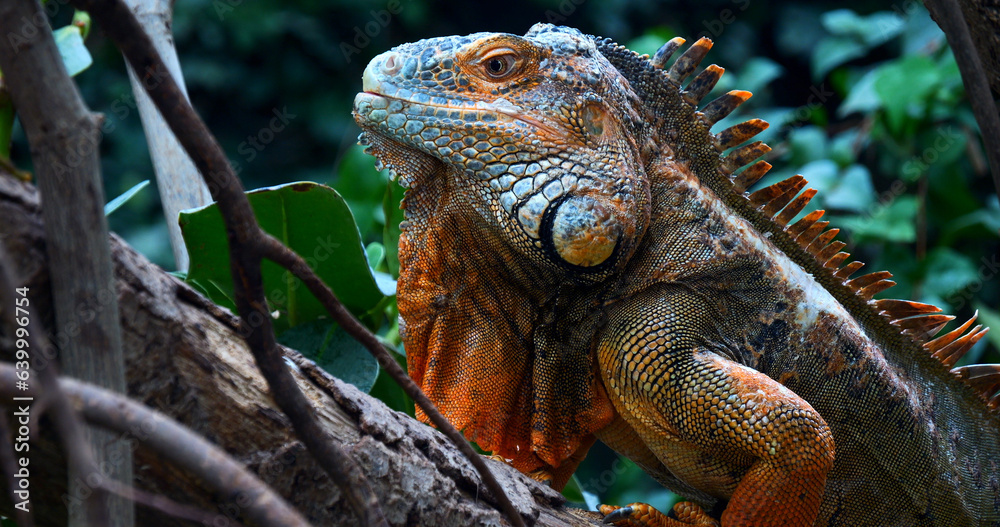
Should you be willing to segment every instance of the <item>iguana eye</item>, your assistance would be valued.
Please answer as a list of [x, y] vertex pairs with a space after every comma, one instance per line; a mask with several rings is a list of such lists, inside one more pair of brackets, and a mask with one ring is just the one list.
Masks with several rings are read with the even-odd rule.
[[486, 57], [482, 62], [486, 75], [495, 79], [500, 79], [509, 76], [516, 70], [519, 63], [518, 56], [508, 50], [504, 50], [505, 52]]

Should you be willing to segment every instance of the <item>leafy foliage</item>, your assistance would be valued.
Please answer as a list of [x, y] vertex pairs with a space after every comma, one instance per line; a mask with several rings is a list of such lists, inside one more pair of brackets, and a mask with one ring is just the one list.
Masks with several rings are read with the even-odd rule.
[[[348, 309], [371, 322], [377, 321], [386, 294], [395, 294], [391, 279], [385, 291], [380, 290], [371, 270], [350, 210], [343, 199], [330, 188], [310, 182], [300, 182], [249, 192], [248, 196], [258, 222], [264, 230], [301, 255], [315, 272], [329, 285]], [[187, 280], [198, 287], [215, 302], [235, 310], [230, 262], [222, 217], [216, 204], [180, 214], [181, 227], [191, 259]], [[274, 315], [275, 330], [280, 333], [290, 328], [325, 316], [325, 309], [297, 278], [272, 262], [265, 261], [262, 267], [265, 296]]]
[[[332, 188], [309, 182], [300, 182], [248, 192], [248, 197], [257, 219], [264, 230], [301, 255], [322, 280], [330, 286], [349, 310], [373, 329], [383, 328], [383, 338], [387, 347], [394, 348], [398, 343], [395, 301], [395, 281], [393, 277], [372, 267], [385, 266], [385, 247], [375, 242], [363, 250], [357, 225], [345, 199]], [[378, 363], [362, 346], [326, 317], [326, 311], [300, 281], [271, 262], [265, 261], [262, 266], [265, 295], [273, 315], [273, 322], [280, 343], [299, 351], [330, 373], [366, 392], [377, 386], [375, 394], [399, 410], [412, 413], [412, 403], [397, 386], [380, 374]], [[224, 226], [217, 205], [213, 205], [181, 213], [180, 224], [191, 259], [190, 271], [183, 278], [219, 305], [235, 310], [233, 290]]]

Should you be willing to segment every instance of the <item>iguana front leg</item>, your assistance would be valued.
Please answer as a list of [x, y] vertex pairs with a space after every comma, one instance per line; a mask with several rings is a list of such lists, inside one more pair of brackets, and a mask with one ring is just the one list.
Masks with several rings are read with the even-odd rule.
[[723, 526], [811, 526], [818, 515], [827, 475], [834, 462], [834, 442], [829, 428], [820, 415], [804, 400], [768, 376], [713, 352], [714, 317], [722, 316], [700, 295], [683, 287], [661, 286], [623, 303], [613, 311], [599, 343], [598, 357], [602, 378], [617, 410], [673, 477], [694, 488], [729, 502], [721, 518]]

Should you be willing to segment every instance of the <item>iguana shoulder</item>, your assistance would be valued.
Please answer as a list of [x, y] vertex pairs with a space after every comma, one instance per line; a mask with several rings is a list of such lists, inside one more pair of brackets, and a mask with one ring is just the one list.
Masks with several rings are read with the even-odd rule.
[[739, 147], [767, 125], [754, 119], [714, 134], [709, 129], [750, 96], [733, 90], [698, 110], [700, 101], [718, 81], [723, 69], [710, 65], [684, 86], [712, 45], [702, 38], [666, 68], [681, 40], [669, 41], [652, 59], [571, 29], [539, 24], [524, 37], [488, 33], [424, 40], [383, 53], [368, 65], [354, 111], [370, 151], [407, 186], [398, 296], [410, 373], [452, 421], [483, 447], [507, 457], [522, 471], [547, 471], [561, 486], [596, 436], [636, 461], [661, 482], [707, 508], [725, 506], [723, 524], [973, 523], [1000, 519], [997, 370], [993, 364], [949, 369], [987, 331], [970, 321], [934, 339], [951, 318], [929, 304], [872, 298], [892, 285], [887, 271], [850, 278], [859, 270], [817, 210], [793, 222], [814, 194], [800, 175], [748, 194], [746, 190], [767, 172], [769, 164], [755, 160], [769, 149], [759, 141]]

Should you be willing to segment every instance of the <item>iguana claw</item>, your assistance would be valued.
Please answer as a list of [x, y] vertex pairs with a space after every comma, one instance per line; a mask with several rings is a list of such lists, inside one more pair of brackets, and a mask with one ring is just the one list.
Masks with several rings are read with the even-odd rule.
[[[613, 524], [618, 521], [630, 519], [633, 512], [632, 507], [626, 506], [613, 510], [604, 517], [602, 523], [607, 524]], [[601, 506], [602, 512], [609, 506]]]
[[669, 517], [653, 507], [644, 503], [634, 503], [624, 507], [618, 507], [603, 505], [598, 509], [605, 515], [602, 523], [613, 525], [617, 527], [678, 527], [693, 526], [718, 527], [719, 523], [713, 519], [698, 506], [690, 502], [682, 502], [676, 504], [673, 509], [676, 519]]

